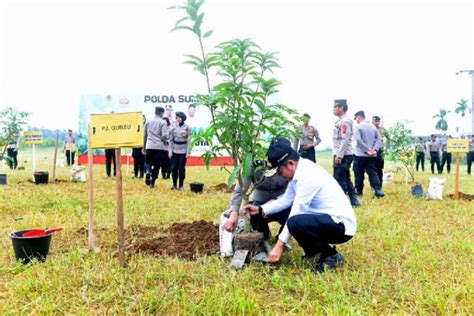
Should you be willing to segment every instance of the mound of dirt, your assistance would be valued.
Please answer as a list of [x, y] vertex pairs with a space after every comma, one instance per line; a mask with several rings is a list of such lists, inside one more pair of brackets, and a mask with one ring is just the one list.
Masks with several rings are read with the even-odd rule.
[[232, 188], [228, 189], [227, 190], [227, 185], [224, 183], [220, 183], [220, 184], [213, 186], [210, 187], [210, 190], [213, 191], [218, 192], [220, 191], [228, 193], [234, 192], [233, 191], [235, 187], [235, 184], [230, 187]]
[[141, 232], [130, 240], [131, 236], [127, 234], [127, 240], [129, 245], [128, 250], [133, 253], [143, 253], [155, 256], [175, 256], [184, 259], [193, 260], [201, 256], [214, 254], [218, 252], [219, 239], [218, 234], [218, 225], [203, 220], [190, 223], [176, 223], [164, 230], [158, 230], [153, 233], [161, 232], [169, 235], [154, 238], [150, 238], [153, 232], [146, 233]]
[[[460, 200], [469, 201], [474, 201], [474, 195], [466, 194], [462, 192], [459, 192], [459, 194]], [[449, 194], [448, 197], [452, 199], [454, 199], [454, 194]]]

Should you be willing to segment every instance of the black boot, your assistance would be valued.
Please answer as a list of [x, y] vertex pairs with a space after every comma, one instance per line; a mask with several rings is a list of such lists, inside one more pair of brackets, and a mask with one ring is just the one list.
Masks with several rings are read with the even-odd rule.
[[361, 205], [359, 201], [356, 193], [354, 193], [349, 196], [351, 204], [354, 207], [360, 207]]

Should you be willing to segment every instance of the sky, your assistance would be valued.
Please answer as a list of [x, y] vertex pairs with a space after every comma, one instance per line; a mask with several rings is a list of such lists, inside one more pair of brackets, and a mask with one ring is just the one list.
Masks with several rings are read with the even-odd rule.
[[[417, 135], [426, 135], [436, 131], [433, 117], [441, 107], [453, 111], [459, 98], [471, 100], [471, 81], [468, 75], [455, 75], [460, 69], [474, 69], [474, 1], [274, 1], [264, 0], [224, 1], [208, 0], [202, 8], [206, 14], [204, 28], [214, 30], [213, 36], [205, 44], [208, 50], [223, 40], [251, 37], [264, 51], [278, 51], [281, 68], [275, 74], [284, 84], [280, 87], [282, 102], [312, 116], [312, 122], [320, 131], [324, 146], [330, 144], [335, 118], [332, 113], [333, 99], [348, 99], [350, 115], [359, 110], [364, 110], [368, 116], [379, 115], [387, 128], [399, 121], [411, 121], [410, 126]], [[166, 9], [178, 1], [89, 1], [23, 1], [2, 0], [0, 4], [0, 107], [13, 106], [31, 112], [30, 126], [55, 129], [78, 128], [80, 94], [148, 93], [153, 94], [189, 94], [205, 91], [205, 80], [185, 63], [183, 55], [199, 53], [198, 43], [189, 32], [169, 32], [182, 14]], [[470, 118], [462, 122], [451, 112], [448, 117], [451, 134], [456, 128], [470, 130]]]

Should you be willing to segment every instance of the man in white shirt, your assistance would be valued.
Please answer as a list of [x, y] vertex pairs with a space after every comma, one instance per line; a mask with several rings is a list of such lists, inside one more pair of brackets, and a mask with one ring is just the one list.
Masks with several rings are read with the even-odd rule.
[[319, 260], [313, 267], [314, 273], [319, 273], [336, 268], [344, 262], [344, 257], [335, 250], [337, 249], [329, 244], [340, 244], [349, 241], [356, 232], [356, 218], [350, 203], [336, 180], [322, 167], [306, 159], [300, 159], [299, 154], [293, 150], [289, 141], [284, 138], [274, 138], [267, 153], [268, 164], [277, 171], [279, 175], [290, 181], [283, 197], [260, 206], [248, 205], [244, 206], [243, 210], [253, 215], [261, 213], [265, 217], [279, 212], [291, 206], [291, 210], [285, 226], [279, 235], [279, 239], [270, 254], [269, 258], [271, 262], [278, 262], [287, 243], [292, 235], [304, 250], [306, 258], [312, 258], [320, 254]]

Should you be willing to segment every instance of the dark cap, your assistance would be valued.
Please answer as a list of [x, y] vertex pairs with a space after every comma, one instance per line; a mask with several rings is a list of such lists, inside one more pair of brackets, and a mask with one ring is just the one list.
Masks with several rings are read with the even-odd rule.
[[311, 117], [308, 113], [304, 113], [303, 116], [304, 117], [305, 117], [309, 119], [311, 119]]
[[186, 121], [187, 117], [185, 113], [180, 111], [176, 112], [175, 115], [176, 117], [180, 117], [182, 120], [182, 122]]
[[157, 106], [159, 107], [155, 107], [155, 114], [159, 114], [164, 113], [164, 109], [165, 108], [161, 107]]
[[268, 169], [275, 169], [281, 166], [286, 159], [294, 151], [289, 140], [285, 138], [281, 137], [274, 137], [267, 152]]
[[365, 118], [365, 114], [364, 111], [359, 111], [354, 114], [354, 118], [357, 118], [359, 116], [363, 118]]
[[375, 121], [381, 121], [381, 118], [378, 116], [373, 116], [372, 120]]
[[334, 100], [334, 106], [347, 106], [347, 100], [345, 99], [338, 99]]

